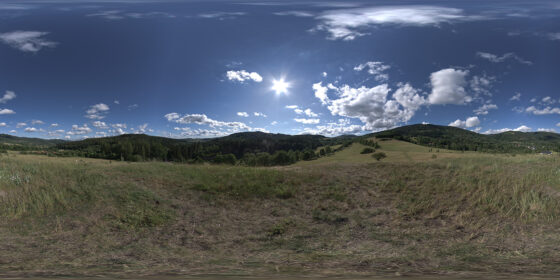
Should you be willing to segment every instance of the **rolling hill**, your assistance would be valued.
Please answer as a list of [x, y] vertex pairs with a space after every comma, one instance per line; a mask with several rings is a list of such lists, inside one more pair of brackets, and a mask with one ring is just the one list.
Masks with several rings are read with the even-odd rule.
[[547, 132], [518, 132], [510, 131], [497, 134], [481, 134], [455, 127], [426, 124], [415, 124], [370, 134], [363, 137], [389, 138], [401, 140], [420, 145], [455, 150], [473, 151], [494, 152], [529, 152], [552, 151], [560, 151], [560, 134]]

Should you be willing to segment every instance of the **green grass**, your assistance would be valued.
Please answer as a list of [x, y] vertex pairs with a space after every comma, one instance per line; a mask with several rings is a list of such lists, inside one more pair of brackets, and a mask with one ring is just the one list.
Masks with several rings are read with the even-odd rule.
[[66, 158], [11, 154], [0, 158], [0, 272], [49, 275], [64, 274], [72, 275], [180, 273], [236, 273], [263, 274], [306, 271], [312, 273], [378, 273], [395, 272], [446, 273], [462, 271], [560, 273], [556, 260], [560, 259], [560, 253], [556, 248], [560, 238], [560, 158], [555, 156], [525, 155], [514, 156], [430, 150], [413, 144], [393, 140], [380, 142], [380, 150], [388, 157], [378, 162], [368, 154], [360, 154], [365, 145], [355, 144], [330, 156], [285, 167], [259, 168], [236, 166], [190, 165], [157, 162], [129, 163], [90, 159]]

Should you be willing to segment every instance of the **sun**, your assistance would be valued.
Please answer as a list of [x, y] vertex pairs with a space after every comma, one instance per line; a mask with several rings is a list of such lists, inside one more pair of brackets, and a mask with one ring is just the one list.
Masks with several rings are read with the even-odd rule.
[[271, 90], [276, 91], [274, 92], [278, 95], [283, 94], [287, 94], [290, 87], [290, 83], [287, 82], [283, 79], [285, 78], [278, 79], [280, 80], [273, 79], [272, 84]]

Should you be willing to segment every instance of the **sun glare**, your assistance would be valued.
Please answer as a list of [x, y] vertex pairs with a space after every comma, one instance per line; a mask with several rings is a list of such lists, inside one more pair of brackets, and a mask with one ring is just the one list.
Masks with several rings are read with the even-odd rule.
[[291, 84], [283, 80], [285, 79], [283, 78], [278, 80], [274, 79], [272, 82], [272, 85], [271, 90], [275, 91], [275, 92], [277, 95], [282, 94], [287, 94]]

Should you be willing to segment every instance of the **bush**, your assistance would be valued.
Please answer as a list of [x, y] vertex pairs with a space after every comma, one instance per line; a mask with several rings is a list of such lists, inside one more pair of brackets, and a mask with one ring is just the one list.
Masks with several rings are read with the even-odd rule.
[[438, 158], [437, 157], [437, 156], [438, 155], [432, 154], [431, 158], [434, 159]]
[[376, 152], [378, 153], [375, 153], [371, 156], [374, 158], [378, 161], [380, 161], [382, 159], [387, 157], [385, 153], [381, 152]]
[[368, 147], [364, 148], [361, 152], [361, 154], [367, 154], [375, 152], [375, 149], [374, 149], [370, 147]]

